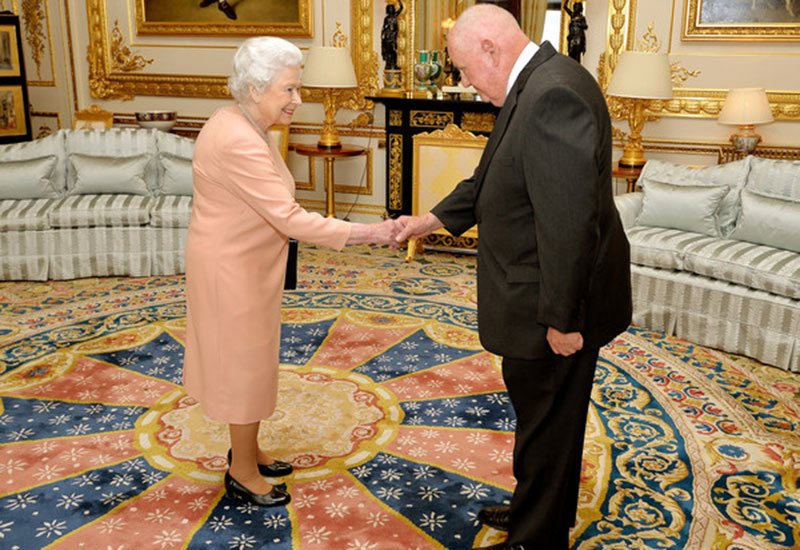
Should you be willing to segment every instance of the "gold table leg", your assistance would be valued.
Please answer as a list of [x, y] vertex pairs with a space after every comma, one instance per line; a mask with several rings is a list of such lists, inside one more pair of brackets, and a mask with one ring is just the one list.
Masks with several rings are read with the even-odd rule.
[[334, 157], [325, 157], [324, 161], [326, 196], [326, 217], [336, 217], [335, 211], [334, 180]]

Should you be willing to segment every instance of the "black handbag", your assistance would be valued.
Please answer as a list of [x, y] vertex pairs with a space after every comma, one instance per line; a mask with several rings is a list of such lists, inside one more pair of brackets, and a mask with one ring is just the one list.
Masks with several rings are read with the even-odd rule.
[[298, 245], [298, 241], [294, 239], [289, 239], [289, 250], [287, 259], [287, 263], [284, 287], [285, 290], [295, 290], [297, 286], [297, 267]]

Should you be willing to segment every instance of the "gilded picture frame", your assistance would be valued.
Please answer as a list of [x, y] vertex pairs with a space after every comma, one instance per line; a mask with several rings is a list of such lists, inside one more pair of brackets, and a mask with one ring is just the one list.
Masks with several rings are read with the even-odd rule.
[[[28, 134], [27, 116], [22, 85], [4, 85], [0, 87], [0, 138], [15, 136], [24, 136]], [[1, 138], [0, 142], [5, 142]]]
[[745, 2], [731, 2], [727, 0], [684, 0], [684, 9], [685, 23], [683, 29], [682, 39], [688, 41], [800, 41], [800, 0], [753, 0]]
[[21, 74], [19, 59], [19, 48], [17, 40], [17, 26], [2, 24], [0, 27], [0, 77], [19, 77]]
[[217, 0], [206, 2], [207, 6], [201, 6], [200, 0], [189, 3], [181, 2], [165, 2], [161, 0], [135, 0], [136, 33], [143, 35], [166, 35], [231, 36], [266, 35], [286, 37], [309, 38], [313, 36], [313, 26], [311, 8], [311, 0], [228, 0], [229, 8], [237, 19], [232, 19], [219, 9]]
[[[154, 74], [145, 72], [117, 70], [113, 61], [123, 59], [137, 60], [140, 56], [122, 41], [118, 43], [114, 40], [105, 0], [85, 0], [89, 25], [88, 59], [89, 63], [89, 90], [92, 98], [103, 100], [127, 100], [139, 95], [212, 98], [231, 98], [227, 86], [227, 76], [211, 76], [191, 74]], [[368, 109], [373, 105], [365, 98], [378, 92], [378, 65], [377, 54], [373, 49], [373, 33], [372, 0], [350, 0], [351, 35], [358, 38], [349, 40], [359, 87], [342, 94], [345, 108]], [[303, 89], [303, 101], [321, 101], [322, 92]], [[145, 67], [148, 61], [143, 59]]]

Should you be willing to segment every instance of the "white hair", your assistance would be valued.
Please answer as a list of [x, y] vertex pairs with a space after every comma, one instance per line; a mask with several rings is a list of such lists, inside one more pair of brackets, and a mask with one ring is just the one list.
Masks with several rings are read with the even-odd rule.
[[242, 43], [234, 55], [233, 64], [233, 72], [228, 81], [228, 88], [233, 97], [240, 102], [251, 102], [250, 90], [251, 86], [258, 94], [264, 90], [287, 68], [293, 66], [300, 66], [302, 61], [302, 54], [299, 48], [290, 42], [280, 38], [263, 36], [251, 38]]

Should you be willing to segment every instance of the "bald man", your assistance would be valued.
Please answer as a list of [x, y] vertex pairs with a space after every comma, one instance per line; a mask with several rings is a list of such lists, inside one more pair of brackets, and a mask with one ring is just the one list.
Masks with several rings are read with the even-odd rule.
[[488, 548], [495, 550], [567, 550], [570, 530], [576, 516], [585, 424], [599, 348], [627, 328], [631, 314], [629, 247], [612, 196], [612, 140], [609, 114], [602, 92], [591, 74], [575, 61], [555, 51], [547, 41], [538, 46], [529, 41], [509, 12], [490, 4], [479, 4], [464, 11], [448, 35], [448, 50], [465, 86], [474, 85], [482, 99], [501, 108], [477, 169], [427, 214], [397, 219], [403, 227], [396, 240], [421, 237], [442, 226], [456, 236], [477, 223], [479, 235], [477, 269], [479, 335], [484, 348], [503, 357], [502, 372], [517, 419], [512, 467], [517, 483], [509, 506], [483, 509], [478, 517], [492, 526], [508, 530], [508, 541]]

